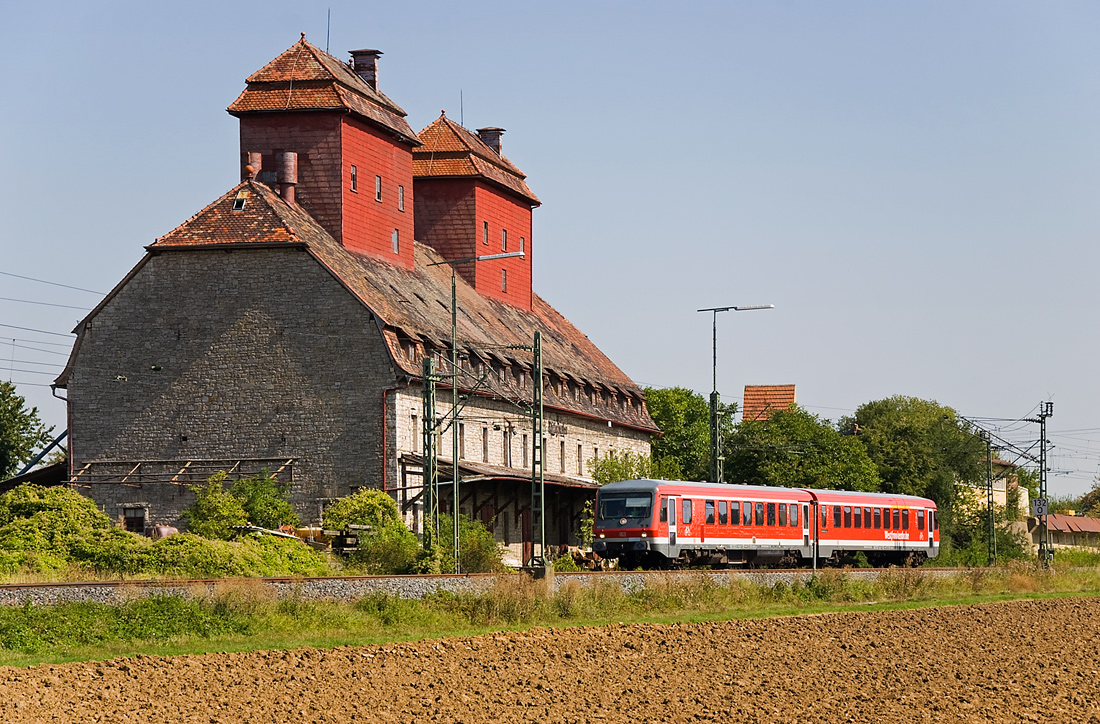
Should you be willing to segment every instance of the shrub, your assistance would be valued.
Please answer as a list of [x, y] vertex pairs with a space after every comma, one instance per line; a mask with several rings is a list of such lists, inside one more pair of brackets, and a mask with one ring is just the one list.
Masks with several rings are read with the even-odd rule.
[[205, 538], [225, 540], [231, 538], [234, 534], [230, 527], [248, 524], [248, 516], [239, 500], [229, 492], [225, 491], [223, 485], [228, 475], [223, 471], [219, 471], [209, 478], [205, 485], [189, 486], [196, 496], [194, 503], [182, 512], [187, 532]]
[[281, 482], [271, 477], [265, 469], [259, 476], [235, 480], [230, 489], [230, 494], [238, 500], [253, 525], [270, 529], [276, 529], [283, 525], [299, 525], [300, 519], [289, 501], [289, 483]]
[[350, 495], [340, 499], [324, 510], [322, 521], [324, 528], [330, 530], [341, 530], [350, 525], [366, 525], [379, 530], [392, 523], [402, 523], [396, 503], [393, 498], [383, 491], [375, 489], [363, 488]]
[[[477, 573], [500, 572], [506, 569], [502, 561], [503, 553], [492, 532], [482, 523], [460, 514], [459, 519], [459, 559], [460, 569], [466, 573]], [[454, 521], [450, 514], [440, 514], [440, 544], [441, 565], [444, 572], [454, 571]]]

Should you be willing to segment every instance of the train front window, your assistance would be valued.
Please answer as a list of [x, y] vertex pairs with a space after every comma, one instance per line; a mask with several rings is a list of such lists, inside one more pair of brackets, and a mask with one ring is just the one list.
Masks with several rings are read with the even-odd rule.
[[925, 530], [925, 510], [917, 510], [917, 530], [921, 531]]
[[599, 495], [598, 521], [618, 521], [622, 519], [638, 520], [650, 518], [652, 503], [652, 493], [611, 493]]

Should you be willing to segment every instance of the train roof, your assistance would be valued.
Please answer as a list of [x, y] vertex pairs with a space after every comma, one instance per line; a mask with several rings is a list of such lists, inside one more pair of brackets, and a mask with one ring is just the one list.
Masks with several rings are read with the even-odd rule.
[[781, 496], [788, 499], [794, 494], [801, 499], [814, 500], [827, 503], [833, 502], [878, 501], [880, 505], [885, 504], [906, 506], [937, 507], [934, 501], [926, 498], [899, 494], [837, 490], [813, 489], [742, 485], [669, 480], [637, 479], [612, 483], [602, 486], [598, 491], [617, 492], [646, 491], [653, 492], [659, 487], [671, 487], [690, 490], [694, 492], [724, 497], [752, 498]]

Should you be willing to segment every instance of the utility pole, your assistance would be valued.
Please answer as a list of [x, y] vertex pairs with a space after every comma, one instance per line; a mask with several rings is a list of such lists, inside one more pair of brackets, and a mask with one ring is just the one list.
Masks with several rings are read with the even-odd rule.
[[720, 402], [720, 396], [717, 390], [717, 338], [716, 325], [717, 313], [731, 311], [743, 311], [772, 309], [774, 305], [731, 306], [714, 308], [697, 309], [698, 312], [712, 312], [712, 392], [710, 396], [710, 436], [711, 440], [710, 471], [711, 481], [719, 483], [723, 482], [723, 464], [724, 460], [721, 448], [721, 435], [719, 414]]
[[545, 553], [545, 493], [543, 459], [543, 428], [544, 424], [542, 347], [541, 332], [537, 330], [534, 334], [533, 353], [532, 429], [533, 442], [532, 456], [531, 522], [532, 526], [531, 538], [532, 542], [531, 566], [544, 566], [548, 563]]
[[436, 385], [437, 379], [434, 369], [434, 359], [430, 356], [425, 356], [422, 361], [422, 405], [423, 463], [422, 468], [423, 494], [425, 499], [423, 529], [425, 549], [439, 543], [439, 502], [437, 444]]
[[982, 431], [982, 437], [986, 440], [987, 452], [987, 531], [988, 565], [992, 565], [996, 562], [997, 552], [994, 499], [992, 451], [991, 436], [988, 431]]
[[1046, 420], [1053, 415], [1053, 402], [1041, 402], [1039, 415], [1037, 419], [1029, 419], [1028, 422], [1036, 422], [1040, 424], [1040, 478], [1039, 483], [1040, 487], [1039, 498], [1034, 503], [1034, 513], [1039, 521], [1039, 549], [1038, 553], [1040, 561], [1044, 567], [1048, 566], [1053, 555], [1048, 528], [1049, 499], [1047, 486], [1048, 476]]

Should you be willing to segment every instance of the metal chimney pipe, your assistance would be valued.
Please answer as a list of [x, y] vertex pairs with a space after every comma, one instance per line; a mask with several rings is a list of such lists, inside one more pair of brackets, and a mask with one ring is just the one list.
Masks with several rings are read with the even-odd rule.
[[277, 191], [284, 200], [291, 204], [295, 203], [295, 188], [298, 182], [297, 167], [297, 154], [293, 152], [280, 152], [276, 154], [277, 174]]

